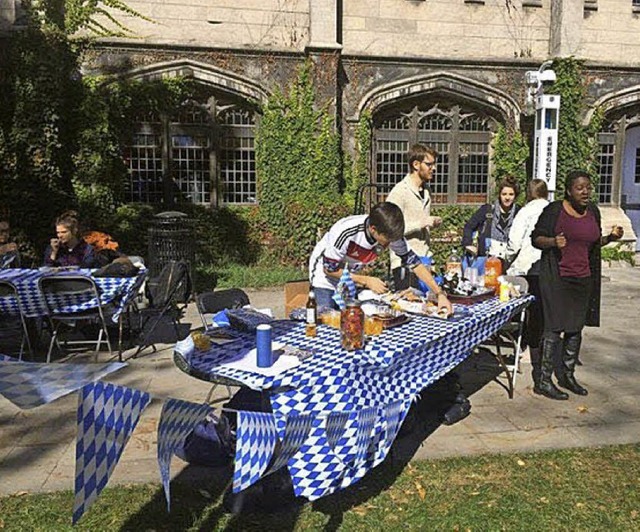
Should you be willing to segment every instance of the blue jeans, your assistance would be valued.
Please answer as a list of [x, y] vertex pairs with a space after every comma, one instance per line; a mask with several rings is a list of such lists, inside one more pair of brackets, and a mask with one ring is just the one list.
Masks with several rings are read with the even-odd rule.
[[321, 288], [317, 287], [313, 287], [318, 309], [325, 308], [334, 309], [338, 309], [338, 308], [335, 302], [332, 298], [335, 292], [333, 289]]

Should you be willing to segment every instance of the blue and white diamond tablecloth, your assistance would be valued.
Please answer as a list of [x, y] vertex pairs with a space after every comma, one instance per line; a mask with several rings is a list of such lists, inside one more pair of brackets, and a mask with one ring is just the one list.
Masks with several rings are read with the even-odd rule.
[[[0, 270], [0, 279], [10, 281], [16, 286], [22, 303], [24, 313], [26, 317], [40, 317], [46, 315], [46, 306], [42, 295], [38, 287], [38, 280], [44, 276], [85, 275], [90, 277], [92, 270], [84, 269], [54, 272], [44, 268], [42, 269], [14, 269]], [[114, 308], [112, 316], [113, 321], [117, 322], [120, 315], [129, 303], [137, 293], [146, 275], [146, 270], [142, 270], [137, 276], [125, 278], [117, 277], [93, 277], [99, 291], [101, 305], [112, 304]], [[81, 300], [70, 300], [60, 299], [59, 303], [63, 304], [68, 312], [79, 312], [98, 307], [98, 302], [93, 299]], [[0, 299], [0, 313], [19, 315], [19, 307], [15, 298], [6, 297]]]
[[[313, 351], [312, 355], [299, 365], [276, 376], [265, 376], [219, 365], [240, 357], [256, 345], [252, 334], [242, 334], [237, 341], [202, 352], [176, 349], [176, 364], [198, 378], [214, 381], [222, 377], [257, 390], [268, 390], [274, 417], [273, 422], [284, 452], [273, 459], [271, 430], [257, 430], [255, 420], [239, 421], [237, 435], [238, 449], [246, 448], [251, 451], [236, 453], [237, 490], [246, 488], [265, 471], [269, 472], [285, 461], [291, 475], [296, 494], [313, 500], [350, 485], [385, 458], [413, 399], [423, 389], [450, 371], [470, 354], [473, 347], [497, 332], [513, 315], [531, 302], [531, 295], [503, 303], [494, 298], [469, 307], [469, 315], [454, 321], [417, 316], [410, 322], [369, 340], [363, 350], [348, 352], [341, 349], [339, 331], [321, 325], [315, 338], [305, 337], [303, 324], [291, 322], [273, 322], [273, 340], [289, 346]], [[306, 429], [293, 437], [291, 429], [299, 418]], [[272, 426], [267, 419], [261, 419], [260, 427]]]

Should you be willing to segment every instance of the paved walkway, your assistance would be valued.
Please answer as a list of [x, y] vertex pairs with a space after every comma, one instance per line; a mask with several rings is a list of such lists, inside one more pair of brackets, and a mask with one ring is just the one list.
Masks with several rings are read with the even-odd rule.
[[[462, 382], [466, 392], [471, 396], [472, 409], [470, 417], [452, 426], [440, 425], [429, 406], [427, 397], [418, 405], [414, 429], [399, 439], [394, 449], [393, 460], [432, 459], [447, 456], [494, 452], [514, 453], [553, 448], [640, 442], [640, 368], [639, 357], [640, 333], [638, 305], [640, 298], [640, 268], [619, 266], [604, 269], [602, 326], [598, 329], [585, 329], [581, 358], [585, 364], [577, 370], [578, 379], [591, 391], [588, 397], [571, 396], [570, 401], [556, 402], [534, 395], [531, 390], [530, 363], [525, 359], [514, 400], [509, 400], [505, 390], [493, 378], [495, 366], [490, 358], [477, 355], [468, 360], [461, 370]], [[74, 466], [76, 393], [50, 404], [30, 411], [21, 411], [0, 396], [0, 495], [24, 491], [49, 491], [73, 488]], [[131, 361], [127, 368], [111, 376], [110, 381], [151, 392], [155, 398], [143, 415], [109, 483], [158, 482], [156, 456], [156, 427], [163, 399], [169, 396], [199, 402], [204, 401], [210, 386], [187, 376], [173, 366], [171, 345], [165, 345], [157, 352]], [[283, 292], [279, 290], [249, 292], [253, 306], [273, 308], [277, 317], [283, 316]], [[194, 468], [187, 472], [181, 460], [175, 459], [171, 473], [187, 478]], [[185, 321], [197, 328], [201, 322], [191, 307]]]

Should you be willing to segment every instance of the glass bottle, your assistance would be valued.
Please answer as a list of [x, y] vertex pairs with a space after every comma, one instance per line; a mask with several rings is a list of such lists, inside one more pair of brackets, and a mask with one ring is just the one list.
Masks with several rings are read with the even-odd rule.
[[317, 303], [314, 291], [310, 290], [308, 300], [306, 306], [306, 321], [305, 330], [306, 336], [310, 336], [312, 337], [316, 336], [317, 328]]
[[455, 248], [454, 248], [448, 258], [446, 264], [446, 273], [457, 274], [460, 278], [462, 275], [462, 271], [461, 260], [456, 252]]
[[364, 313], [358, 300], [350, 300], [346, 303], [346, 307], [341, 312], [341, 322], [340, 326], [341, 334], [341, 344], [343, 349], [350, 351], [357, 349], [361, 349], [364, 345]]

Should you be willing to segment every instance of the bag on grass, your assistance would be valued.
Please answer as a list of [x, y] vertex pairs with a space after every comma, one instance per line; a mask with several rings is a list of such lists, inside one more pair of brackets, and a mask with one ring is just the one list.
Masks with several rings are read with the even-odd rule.
[[235, 453], [235, 436], [232, 431], [228, 419], [223, 415], [219, 417], [211, 414], [196, 426], [194, 430], [186, 437], [183, 448], [176, 451], [177, 456], [187, 462], [195, 465], [210, 466], [216, 467], [225, 465], [231, 460]]

